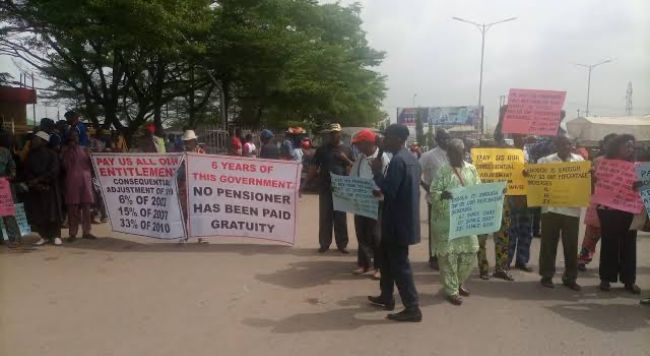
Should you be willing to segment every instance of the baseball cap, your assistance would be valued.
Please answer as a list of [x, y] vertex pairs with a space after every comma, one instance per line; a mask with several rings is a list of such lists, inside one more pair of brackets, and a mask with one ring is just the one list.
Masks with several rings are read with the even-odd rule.
[[360, 131], [352, 138], [352, 143], [369, 142], [376, 142], [376, 136], [377, 136], [374, 132], [369, 129], [364, 129]]

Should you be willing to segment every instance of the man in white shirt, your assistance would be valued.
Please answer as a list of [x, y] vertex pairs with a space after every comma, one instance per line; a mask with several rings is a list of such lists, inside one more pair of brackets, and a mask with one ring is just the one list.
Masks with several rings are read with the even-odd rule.
[[[575, 291], [582, 289], [576, 282], [578, 271], [577, 267], [579, 222], [581, 211], [580, 207], [543, 207], [542, 211], [540, 260], [539, 265], [542, 286], [549, 288], [555, 288], [552, 279], [555, 273], [555, 265], [558, 243], [561, 236], [563, 246], [565, 265], [565, 271], [562, 279], [563, 285]], [[562, 134], [555, 139], [556, 153], [539, 159], [538, 163], [570, 162], [583, 161], [584, 159], [579, 155], [571, 153], [573, 146], [570, 138], [566, 134]]]
[[437, 128], [435, 137], [437, 145], [436, 147], [426, 152], [420, 157], [419, 162], [422, 172], [422, 178], [421, 185], [427, 193], [427, 199], [428, 211], [427, 220], [429, 223], [429, 264], [432, 269], [438, 270], [438, 263], [436, 255], [436, 241], [435, 236], [432, 236], [430, 222], [431, 200], [429, 193], [429, 189], [434, 179], [437, 179], [437, 174], [440, 168], [449, 164], [446, 149], [449, 141], [451, 137], [445, 129]]
[[[380, 255], [377, 251], [380, 241], [380, 227], [377, 220], [355, 214], [354, 218], [355, 226], [355, 230], [358, 242], [357, 269], [352, 273], [357, 274], [363, 274], [369, 271], [371, 266], [373, 267], [373, 278], [380, 279], [379, 263], [378, 259]], [[350, 176], [373, 179], [374, 176], [370, 165], [373, 160], [378, 157], [379, 151], [376, 141], [376, 134], [368, 129], [364, 129], [356, 134], [352, 139], [352, 143], [360, 152], [351, 169]], [[385, 172], [390, 161], [386, 153], [382, 153], [382, 172]]]

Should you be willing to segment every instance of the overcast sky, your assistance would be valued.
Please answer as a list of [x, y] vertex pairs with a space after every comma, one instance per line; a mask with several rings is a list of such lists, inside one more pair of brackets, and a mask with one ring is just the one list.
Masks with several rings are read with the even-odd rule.
[[[576, 116], [578, 108], [584, 114], [586, 100], [587, 70], [571, 63], [593, 64], [608, 58], [616, 59], [595, 69], [592, 73], [590, 112], [602, 116], [624, 114], [627, 83], [632, 81], [634, 114], [650, 114], [650, 0], [545, 0], [541, 1], [491, 0], [442, 1], [438, 0], [361, 0], [363, 25], [372, 47], [386, 51], [386, 59], [378, 71], [388, 76], [388, 91], [383, 108], [395, 119], [396, 107], [410, 106], [416, 93], [415, 104], [421, 106], [469, 105], [477, 104], [480, 58], [481, 35], [476, 27], [450, 19], [455, 16], [481, 23], [488, 23], [515, 16], [518, 20], [494, 26], [486, 35], [483, 96], [486, 117], [493, 123], [498, 110], [499, 96], [507, 94], [509, 88], [552, 89], [568, 91], [565, 107], [568, 119]], [[343, 4], [356, 2], [345, 0]]]
[[[587, 70], [571, 63], [592, 64], [611, 57], [614, 61], [593, 70], [590, 111], [599, 116], [624, 115], [626, 89], [629, 81], [633, 84], [634, 114], [650, 114], [650, 0], [546, 0], [532, 1], [510, 0], [468, 0], [464, 1], [416, 0], [361, 0], [363, 25], [372, 47], [386, 52], [386, 61], [377, 69], [388, 77], [388, 90], [383, 109], [394, 119], [397, 107], [410, 106], [416, 93], [415, 104], [421, 106], [471, 105], [477, 104], [480, 55], [480, 33], [474, 26], [451, 20], [452, 16], [488, 23], [515, 16], [518, 20], [495, 26], [487, 32], [486, 42], [483, 99], [486, 117], [492, 126], [497, 112], [500, 95], [507, 95], [508, 88], [522, 88], [567, 90], [566, 108], [569, 118], [575, 117], [579, 108], [584, 113], [586, 98]], [[9, 58], [0, 57], [0, 71], [8, 70], [16, 73]], [[38, 106], [37, 117], [45, 116], [45, 108]], [[57, 108], [48, 108], [48, 114], [55, 117]], [[344, 0], [341, 4], [349, 4], [356, 1]]]

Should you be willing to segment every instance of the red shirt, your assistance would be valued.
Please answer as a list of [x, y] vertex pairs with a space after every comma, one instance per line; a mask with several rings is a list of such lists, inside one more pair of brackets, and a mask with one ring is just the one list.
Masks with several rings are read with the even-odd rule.
[[231, 139], [231, 154], [236, 154], [239, 152], [241, 155], [242, 145], [240, 138], [236, 136], [232, 136]]

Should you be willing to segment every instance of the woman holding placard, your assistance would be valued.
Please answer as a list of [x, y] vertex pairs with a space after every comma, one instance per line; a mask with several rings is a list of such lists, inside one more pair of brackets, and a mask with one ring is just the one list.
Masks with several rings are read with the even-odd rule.
[[[634, 215], [631, 213], [600, 205], [597, 212], [600, 220], [602, 235], [599, 274], [601, 280], [600, 289], [604, 291], [611, 291], [610, 283], [620, 281], [625, 284], [625, 289], [634, 294], [640, 294], [640, 289], [636, 284], [636, 248], [637, 230], [631, 230], [631, 226]], [[635, 158], [634, 148], [636, 139], [632, 135], [624, 134], [616, 137], [608, 147], [605, 159], [621, 160], [632, 162]]]
[[430, 188], [432, 198], [431, 223], [432, 234], [438, 237], [436, 253], [438, 258], [443, 285], [447, 300], [454, 305], [462, 305], [461, 296], [469, 296], [470, 293], [463, 285], [472, 272], [479, 247], [477, 235], [473, 235], [450, 239], [449, 232], [451, 190], [458, 187], [465, 187], [481, 183], [476, 168], [463, 160], [464, 154], [464, 145], [461, 139], [452, 139], [448, 145], [447, 153], [450, 163], [440, 168], [438, 179], [433, 181]]

